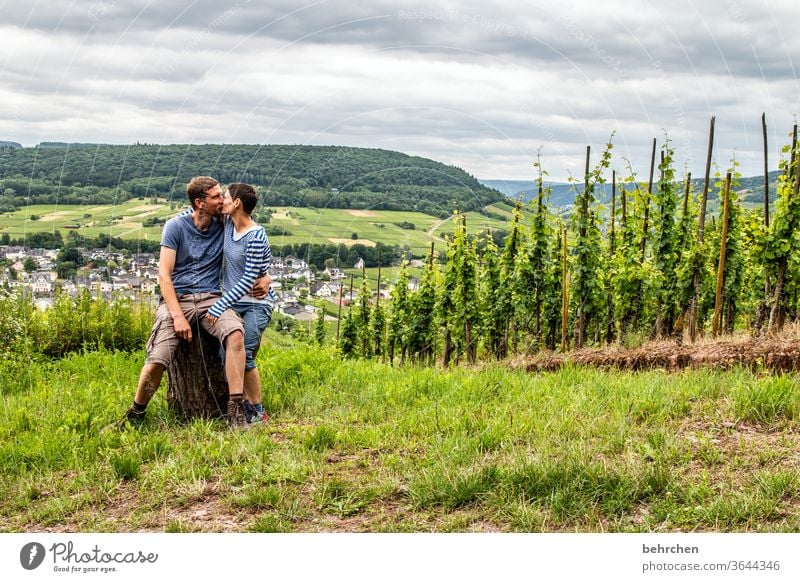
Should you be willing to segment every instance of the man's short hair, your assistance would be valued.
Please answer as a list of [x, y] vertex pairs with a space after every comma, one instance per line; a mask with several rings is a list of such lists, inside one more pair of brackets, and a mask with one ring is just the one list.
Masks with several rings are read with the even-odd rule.
[[195, 176], [187, 185], [187, 196], [193, 209], [195, 206], [194, 200], [198, 198], [205, 199], [208, 191], [220, 183], [215, 179], [208, 176]]
[[250, 215], [254, 209], [258, 201], [258, 197], [254, 187], [248, 184], [242, 183], [231, 183], [227, 189], [233, 200], [239, 199], [242, 203], [242, 207], [246, 214]]

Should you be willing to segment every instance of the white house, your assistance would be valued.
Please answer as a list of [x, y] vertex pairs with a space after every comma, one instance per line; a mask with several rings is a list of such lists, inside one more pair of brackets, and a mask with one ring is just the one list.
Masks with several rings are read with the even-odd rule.
[[308, 264], [303, 260], [293, 256], [289, 256], [284, 259], [284, 264], [289, 268], [296, 271], [301, 270], [308, 270]]
[[327, 268], [323, 271], [329, 277], [331, 281], [341, 280], [346, 278], [346, 276], [340, 269], [336, 268]]
[[324, 298], [328, 298], [334, 295], [334, 291], [331, 285], [326, 282], [322, 282], [314, 285], [310, 288], [310, 292], [313, 296]]
[[142, 278], [148, 279], [157, 280], [158, 274], [158, 269], [153, 267], [140, 267], [135, 270], [136, 276]]
[[65, 280], [60, 283], [61, 288], [62, 292], [63, 292], [73, 297], [77, 292], [77, 286], [73, 281]]
[[32, 287], [33, 293], [37, 295], [49, 295], [53, 293], [54, 289], [54, 285], [50, 278], [47, 274], [37, 274], [33, 280]]
[[[112, 289], [123, 290], [131, 288], [130, 280], [126, 278], [116, 276], [112, 278]], [[101, 290], [106, 290], [102, 287], [101, 285]]]

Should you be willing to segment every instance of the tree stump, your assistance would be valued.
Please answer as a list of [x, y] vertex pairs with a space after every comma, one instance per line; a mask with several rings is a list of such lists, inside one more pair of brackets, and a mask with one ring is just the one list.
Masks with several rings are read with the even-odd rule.
[[201, 329], [199, 334], [195, 333], [191, 342], [181, 341], [167, 369], [167, 402], [170, 409], [185, 419], [202, 418], [211, 419], [225, 417], [227, 413], [228, 393], [223, 364], [220, 358], [220, 344], [214, 337]]

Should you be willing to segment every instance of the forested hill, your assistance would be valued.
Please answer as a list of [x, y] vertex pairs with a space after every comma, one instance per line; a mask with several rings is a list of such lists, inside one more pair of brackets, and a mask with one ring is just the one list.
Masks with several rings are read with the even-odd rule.
[[[505, 193], [509, 198], [527, 201], [534, 200], [538, 195], [538, 189], [535, 182], [507, 180], [482, 180], [481, 183]], [[739, 193], [741, 201], [750, 205], [763, 204], [764, 188], [764, 180], [763, 176], [738, 177], [733, 184], [735, 190]], [[549, 189], [549, 204], [560, 207], [572, 205], [577, 194], [583, 191], [583, 184], [579, 182], [575, 184], [551, 182], [544, 182], [545, 187]], [[609, 204], [611, 200], [612, 184], [607, 182], [595, 186], [595, 195], [601, 203]], [[770, 185], [770, 202], [774, 203], [777, 197], [778, 177], [781, 172], [773, 171], [768, 173]], [[709, 201], [717, 200], [720, 195], [719, 191], [722, 179], [712, 178], [709, 191]], [[693, 178], [692, 183], [692, 188], [695, 193], [701, 192], [704, 184], [704, 178]], [[617, 189], [633, 190], [636, 186], [631, 183], [618, 183]], [[683, 190], [684, 184], [679, 182], [678, 186], [679, 190]], [[655, 183], [654, 188], [659, 187]]]
[[428, 159], [385, 150], [329, 146], [253, 145], [107, 145], [50, 143], [31, 148], [0, 147], [0, 208], [19, 205], [20, 196], [28, 203], [110, 203], [141, 196], [158, 196], [182, 200], [185, 195], [185, 184], [193, 175], [212, 175], [224, 183], [242, 181], [260, 185], [264, 204], [337, 208], [370, 208], [392, 210], [415, 210], [442, 217], [449, 216], [454, 209], [473, 210], [504, 198], [500, 193], [484, 186], [463, 170]]

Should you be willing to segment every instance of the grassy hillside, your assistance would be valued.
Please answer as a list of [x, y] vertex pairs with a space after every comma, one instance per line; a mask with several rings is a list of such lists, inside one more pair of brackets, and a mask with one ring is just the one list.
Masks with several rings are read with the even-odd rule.
[[114, 532], [119, 531], [640, 531], [797, 531], [800, 526], [800, 481], [797, 470], [800, 388], [794, 376], [771, 376], [744, 371], [610, 372], [570, 367], [536, 376], [495, 364], [472, 370], [395, 367], [366, 361], [343, 361], [331, 351], [298, 346], [278, 351], [269, 344], [258, 354], [266, 405], [273, 418], [266, 427], [239, 434], [228, 432], [220, 421], [177, 422], [166, 409], [163, 387], [152, 403], [143, 429], [102, 432], [130, 403], [143, 354], [89, 352], [53, 362], [33, 361], [20, 368], [17, 362], [0, 361], [0, 531]]
[[[424, 254], [430, 247], [432, 241], [443, 250], [443, 236], [453, 232], [453, 220], [439, 218], [416, 212], [403, 212], [345, 209], [318, 209], [279, 207], [274, 209], [270, 222], [273, 233], [269, 241], [274, 245], [310, 243], [317, 244], [343, 244], [348, 245], [361, 244], [372, 246], [379, 242], [389, 245], [408, 246], [416, 256]], [[496, 230], [506, 228], [506, 222], [470, 211], [467, 215], [467, 222], [470, 233], [478, 233], [490, 228]], [[414, 224], [414, 229], [402, 228], [403, 223]], [[278, 229], [284, 229], [287, 234], [282, 235]]]
[[[58, 229], [66, 240], [67, 233], [74, 230], [85, 237], [94, 238], [101, 234], [127, 239], [160, 240], [161, 224], [144, 226], [148, 220], [165, 220], [173, 216], [179, 211], [176, 205], [171, 206], [163, 200], [145, 200], [135, 199], [113, 205], [32, 205], [10, 212], [0, 214], [0, 234], [8, 233], [12, 239], [18, 239], [37, 232], [53, 232]], [[80, 226], [76, 229], [71, 227]]]
[[385, 150], [326, 146], [250, 145], [138, 145], [124, 146], [80, 144], [43, 144], [34, 148], [0, 148], [0, 209], [19, 203], [77, 203], [98, 204], [119, 202], [138, 196], [185, 200], [185, 183], [194, 175], [211, 175], [224, 183], [243, 181], [260, 186], [264, 200], [268, 205], [325, 208], [346, 208], [417, 211], [445, 218], [456, 208], [467, 212], [503, 199], [502, 194], [484, 186], [463, 170], [428, 159]]
[[[443, 249], [443, 236], [453, 231], [453, 222], [417, 212], [340, 209], [324, 209], [281, 207], [270, 207], [270, 241], [272, 245], [301, 244], [335, 244], [375, 246], [378, 242], [388, 245], [408, 246], [415, 255], [422, 255], [430, 248], [431, 240]], [[151, 199], [135, 199], [113, 205], [32, 205], [10, 212], [0, 214], [0, 234], [7, 233], [13, 239], [21, 239], [33, 233], [59, 230], [65, 240], [70, 230], [88, 238], [96, 238], [100, 233], [124, 239], [159, 241], [161, 233], [161, 223], [147, 226], [148, 222], [160, 222], [173, 216], [186, 205]], [[469, 232], [478, 233], [490, 228], [496, 230], [505, 228], [506, 221], [473, 212], [466, 214]], [[491, 213], [502, 217], [500, 209]], [[354, 232], [358, 238], [351, 238]]]

